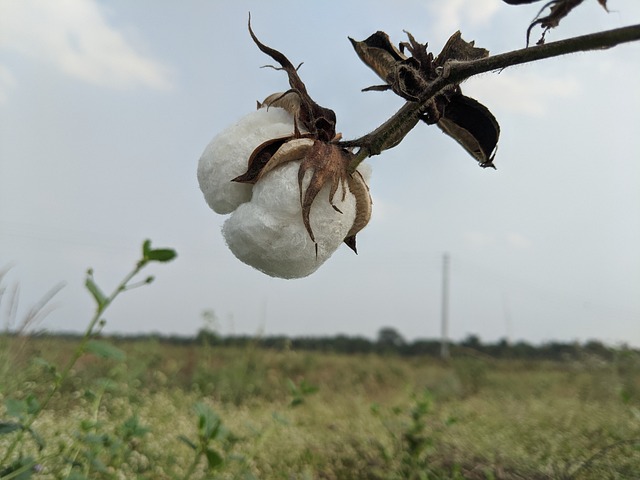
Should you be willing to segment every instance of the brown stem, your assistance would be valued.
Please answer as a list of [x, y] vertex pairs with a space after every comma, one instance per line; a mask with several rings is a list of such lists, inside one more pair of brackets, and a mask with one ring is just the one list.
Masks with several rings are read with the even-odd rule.
[[458, 84], [473, 76], [491, 71], [503, 69], [512, 66], [582, 51], [607, 49], [620, 44], [640, 40], [640, 24], [577, 37], [522, 49], [470, 61], [451, 61], [446, 63], [440, 76], [427, 85], [419, 102], [407, 102], [389, 119], [372, 132], [354, 140], [340, 142], [340, 145], [347, 147], [359, 147], [360, 149], [350, 166], [352, 171], [366, 158], [380, 153], [399, 144], [406, 134], [413, 129], [426, 109], [426, 103], [445, 87]]

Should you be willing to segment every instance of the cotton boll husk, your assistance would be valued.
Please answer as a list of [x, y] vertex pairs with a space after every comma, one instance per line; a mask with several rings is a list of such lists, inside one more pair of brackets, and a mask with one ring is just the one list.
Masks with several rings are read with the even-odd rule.
[[[273, 170], [254, 185], [252, 200], [239, 206], [223, 226], [223, 235], [230, 249], [238, 259], [270, 276], [290, 279], [308, 276], [320, 267], [342, 243], [354, 222], [356, 211], [355, 196], [348, 191], [342, 201], [342, 187], [339, 187], [333, 199], [336, 206], [342, 213], [337, 212], [329, 202], [330, 189], [328, 185], [323, 188], [313, 202], [310, 212], [310, 222], [318, 247], [317, 258], [315, 246], [303, 224], [299, 188], [297, 179], [300, 162], [289, 162]], [[303, 181], [303, 192], [310, 179], [310, 171]]]
[[241, 204], [250, 200], [252, 193], [252, 185], [230, 181], [246, 172], [250, 155], [260, 145], [268, 140], [292, 134], [294, 130], [293, 117], [284, 109], [276, 107], [259, 109], [245, 116], [232, 126], [220, 133], [208, 144], [199, 161], [197, 175], [198, 181], [207, 203], [216, 213], [223, 214], [231, 213]]

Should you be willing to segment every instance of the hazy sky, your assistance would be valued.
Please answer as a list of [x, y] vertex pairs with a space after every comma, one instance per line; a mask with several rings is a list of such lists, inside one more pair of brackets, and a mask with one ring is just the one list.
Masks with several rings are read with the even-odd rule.
[[[258, 67], [273, 62], [254, 46], [245, 28], [249, 10], [255, 32], [263, 42], [285, 53], [295, 65], [304, 61], [300, 74], [315, 101], [334, 110], [345, 138], [355, 138], [377, 127], [403, 104], [393, 93], [359, 91], [380, 81], [356, 56], [347, 38], [361, 39], [384, 29], [395, 43], [405, 40], [404, 28], [438, 54], [446, 39], [459, 28], [464, 38], [497, 53], [524, 47], [526, 29], [540, 5], [514, 7], [497, 0], [347, 1], [308, 2], [290, 1], [0, 0], [0, 267], [11, 266], [4, 284], [20, 286], [19, 317], [55, 284], [67, 284], [53, 302], [55, 308], [39, 327], [55, 330], [83, 330], [94, 308], [83, 286], [85, 269], [93, 266], [98, 284], [110, 291], [136, 260], [143, 239], [178, 250], [176, 261], [148, 269], [158, 277], [153, 285], [126, 293], [107, 314], [106, 333], [151, 332], [193, 334], [203, 326], [202, 311], [215, 310], [222, 334], [361, 335], [373, 337], [382, 326], [392, 326], [408, 339], [438, 336], [440, 327], [441, 269], [443, 252], [451, 254], [450, 335], [457, 340], [473, 333], [490, 342], [506, 336], [531, 342], [599, 339], [606, 342], [640, 344], [640, 43], [539, 62], [469, 79], [462, 90], [492, 109], [502, 128], [495, 170], [482, 170], [464, 150], [434, 126], [418, 125], [399, 146], [367, 161], [374, 167], [371, 186], [374, 208], [370, 225], [358, 235], [359, 256], [344, 246], [311, 277], [298, 280], [272, 279], [234, 259], [219, 232], [225, 218], [209, 211], [196, 182], [196, 166], [203, 149], [215, 134], [255, 108], [255, 101], [288, 87], [284, 73]], [[640, 1], [610, 0], [608, 14], [593, 0], [587, 0], [546, 37], [548, 42], [575, 35], [640, 23]], [[0, 306], [0, 320], [7, 322], [7, 295]]]

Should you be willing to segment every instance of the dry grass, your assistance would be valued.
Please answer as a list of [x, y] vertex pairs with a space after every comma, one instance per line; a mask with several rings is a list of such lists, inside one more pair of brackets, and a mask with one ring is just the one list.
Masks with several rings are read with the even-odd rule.
[[[253, 347], [242, 349], [170, 345], [154, 341], [121, 342], [118, 346], [127, 353], [125, 361], [84, 356], [75, 368], [72, 377], [33, 426], [46, 445], [40, 453], [33, 442], [25, 441], [21, 454], [36, 456], [43, 470], [33, 478], [64, 478], [69, 473], [91, 472], [87, 478], [182, 478], [193, 458], [193, 451], [176, 437], [197, 435], [197, 418], [192, 405], [203, 401], [217, 413], [232, 436], [213, 444], [224, 460], [214, 471], [216, 478], [304, 478], [347, 479], [372, 478], [567, 479], [640, 478], [640, 398], [621, 394], [636, 387], [640, 371], [638, 359], [623, 358], [618, 362], [585, 362], [565, 364], [494, 361], [489, 359], [459, 358], [446, 365], [434, 359], [368, 355], [351, 356], [290, 351], [268, 351]], [[35, 359], [40, 357], [59, 365], [73, 350], [75, 342], [52, 338], [34, 338], [14, 349], [20, 339], [3, 337], [5, 351], [12, 351], [11, 366], [0, 379], [0, 397], [5, 401], [44, 394], [52, 378]], [[123, 423], [134, 418], [150, 432], [128, 438]], [[207, 478], [204, 460], [190, 478]], [[105, 465], [103, 471], [90, 464], [97, 458]], [[86, 435], [104, 439], [87, 445]], [[0, 435], [0, 450], [9, 437]], [[73, 456], [76, 468], [67, 461]]]

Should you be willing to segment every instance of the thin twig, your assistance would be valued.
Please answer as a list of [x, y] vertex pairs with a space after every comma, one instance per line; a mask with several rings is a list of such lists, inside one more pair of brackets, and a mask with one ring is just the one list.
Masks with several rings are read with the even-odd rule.
[[458, 83], [470, 77], [475, 75], [516, 65], [577, 52], [607, 49], [625, 43], [640, 40], [640, 25], [630, 26], [562, 40], [546, 44], [534, 46], [468, 62], [450, 62], [448, 70], [449, 78]]

